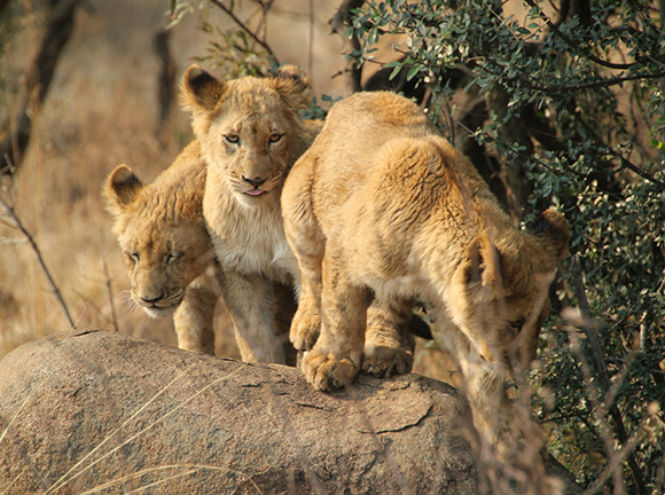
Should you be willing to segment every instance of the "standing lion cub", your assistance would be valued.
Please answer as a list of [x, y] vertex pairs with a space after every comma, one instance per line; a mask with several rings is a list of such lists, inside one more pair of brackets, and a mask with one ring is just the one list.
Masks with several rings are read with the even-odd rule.
[[260, 78], [248, 77], [226, 81], [219, 80], [195, 65], [187, 70], [183, 78], [183, 104], [192, 114], [192, 126], [207, 165], [207, 177], [203, 200], [203, 213], [217, 259], [221, 267], [220, 280], [224, 300], [234, 323], [236, 339], [243, 361], [285, 362], [284, 350], [276, 335], [272, 307], [276, 296], [274, 283], [291, 284], [298, 267], [283, 234], [280, 196], [285, 178], [292, 165], [311, 143], [320, 128], [320, 123], [303, 121], [299, 111], [308, 106], [311, 96], [309, 82], [295, 66], [285, 66], [273, 77]]
[[[119, 165], [107, 177], [103, 193], [107, 201], [107, 209], [115, 216], [113, 230], [124, 253], [129, 273], [132, 300], [151, 317], [164, 317], [172, 315], [179, 348], [214, 355], [214, 323], [215, 309], [222, 293], [219, 283], [219, 269], [203, 215], [203, 197], [205, 188], [206, 164], [201, 155], [201, 147], [199, 141], [192, 141], [178, 156], [152, 183], [144, 184], [128, 165]], [[283, 348], [287, 364], [295, 364], [295, 354], [288, 340], [288, 333], [295, 302], [290, 288], [276, 283], [273, 288], [276, 294], [271, 313], [276, 323], [279, 344]]]
[[526, 368], [535, 357], [537, 337], [543, 318], [549, 310], [547, 294], [558, 261], [567, 253], [568, 227], [564, 217], [552, 210], [543, 213], [538, 232], [528, 233], [515, 228], [470, 162], [434, 131], [421, 110], [410, 101], [391, 92], [358, 93], [334, 104], [316, 141], [295, 164], [285, 184], [282, 199], [286, 236], [300, 266], [302, 277], [299, 307], [292, 323], [291, 333], [307, 335], [317, 332], [320, 319], [320, 335], [314, 346], [304, 355], [302, 367], [307, 380], [317, 389], [329, 390], [350, 384], [368, 356], [366, 325], [367, 300], [372, 294], [376, 304], [387, 306], [397, 298], [406, 299], [421, 296], [433, 306], [440, 337], [451, 350], [463, 372], [476, 425], [484, 431], [495, 413], [489, 396], [515, 368]]

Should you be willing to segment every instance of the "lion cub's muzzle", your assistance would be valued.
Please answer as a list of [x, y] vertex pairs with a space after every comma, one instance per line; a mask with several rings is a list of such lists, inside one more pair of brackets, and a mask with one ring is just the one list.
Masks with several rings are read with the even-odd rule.
[[156, 296], [149, 294], [140, 295], [136, 294], [132, 294], [134, 300], [143, 308], [146, 313], [152, 317], [158, 317], [165, 316], [173, 312], [182, 301], [184, 292], [179, 288], [168, 291], [164, 291], [160, 294]]
[[263, 194], [268, 192], [260, 187], [260, 186], [264, 184], [267, 179], [259, 176], [253, 178], [249, 178], [242, 175], [242, 180], [252, 186], [252, 188], [244, 191], [244, 194], [255, 197]]

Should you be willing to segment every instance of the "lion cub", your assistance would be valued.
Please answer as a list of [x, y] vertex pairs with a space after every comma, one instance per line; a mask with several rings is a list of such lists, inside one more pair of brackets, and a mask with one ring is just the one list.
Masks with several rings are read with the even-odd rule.
[[236, 341], [244, 361], [274, 362], [283, 363], [285, 359], [283, 348], [276, 336], [271, 308], [276, 297], [274, 283], [291, 284], [298, 267], [283, 234], [280, 196], [286, 175], [295, 161], [312, 142], [322, 124], [303, 120], [298, 112], [309, 105], [311, 97], [309, 82], [295, 66], [285, 66], [273, 77], [260, 78], [252, 77], [221, 81], [194, 65], [187, 70], [183, 78], [182, 104], [192, 112], [192, 126], [207, 165], [207, 177], [203, 201], [203, 212], [216, 257], [221, 267], [220, 278], [223, 297], [234, 323]]
[[195, 141], [186, 147], [170, 167], [165, 170], [150, 184], [144, 185], [127, 165], [119, 165], [108, 175], [104, 190], [108, 209], [115, 217], [113, 230], [125, 255], [130, 277], [132, 300], [153, 317], [173, 315], [179, 348], [212, 354], [214, 350], [213, 318], [215, 305], [220, 293], [214, 273], [217, 269], [211, 244], [202, 214], [202, 204], [207, 166], [201, 156], [199, 143]]
[[285, 183], [282, 200], [286, 237], [296, 256], [302, 275], [300, 302], [292, 324], [291, 334], [313, 334], [321, 321], [320, 337], [303, 359], [302, 368], [307, 380], [317, 389], [328, 390], [349, 385], [372, 349], [368, 347], [365, 321], [370, 294], [378, 305], [389, 305], [393, 300], [423, 296], [433, 307], [440, 339], [446, 343], [462, 368], [476, 424], [480, 426], [492, 413], [491, 407], [485, 407], [486, 394], [516, 367], [526, 368], [535, 356], [538, 331], [548, 310], [547, 293], [558, 261], [567, 253], [568, 227], [564, 217], [552, 210], [544, 212], [538, 232], [526, 233], [515, 228], [470, 162], [434, 131], [421, 110], [413, 102], [389, 92], [358, 93], [334, 104], [319, 135], [294, 166]]
[[[274, 337], [273, 318], [267, 309], [275, 297], [272, 282], [299, 284], [301, 279], [298, 264], [285, 238], [280, 201], [283, 184], [294, 162], [308, 148], [321, 128], [322, 122], [303, 120], [298, 112], [309, 104], [311, 93], [308, 79], [295, 66], [284, 66], [274, 77], [262, 78], [249, 77], [221, 82], [195, 65], [186, 70], [183, 80], [183, 103], [192, 113], [192, 125], [208, 166], [203, 211], [221, 270], [223, 296], [233, 321], [242, 359], [246, 361], [283, 362], [282, 348]], [[430, 328], [410, 311], [415, 301], [409, 298], [404, 300], [372, 303], [368, 309], [367, 321], [374, 345], [364, 364], [367, 371], [382, 376], [410, 371], [413, 360], [413, 334], [426, 335]], [[318, 325], [309, 332], [289, 335], [296, 349], [303, 350], [313, 346], [318, 334]]]

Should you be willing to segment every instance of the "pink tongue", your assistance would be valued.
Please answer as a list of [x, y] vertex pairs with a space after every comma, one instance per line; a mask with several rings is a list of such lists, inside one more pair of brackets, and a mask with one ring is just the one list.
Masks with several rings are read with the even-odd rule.
[[258, 196], [264, 193], [266, 191], [258, 189], [253, 189], [255, 190], [249, 190], [244, 192], [247, 194], [253, 196]]

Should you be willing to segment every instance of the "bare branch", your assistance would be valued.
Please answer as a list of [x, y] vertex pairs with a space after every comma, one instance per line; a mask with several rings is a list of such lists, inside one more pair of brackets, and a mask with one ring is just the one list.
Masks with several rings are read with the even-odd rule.
[[658, 79], [665, 77], [665, 71], [655, 72], [656, 73], [640, 74], [604, 79], [600, 79], [596, 81], [591, 81], [579, 84], [566, 86], [543, 86], [534, 84], [525, 78], [520, 78], [531, 89], [548, 92], [564, 92], [574, 90], [601, 88], [615, 86], [627, 82], [639, 80]]
[[39, 263], [59, 303], [65, 317], [71, 329], [75, 329], [76, 328], [71, 317], [67, 306], [41, 254], [41, 252], [33, 238], [24, 226], [14, 211], [12, 207], [7, 204], [1, 196], [0, 198], [0, 203], [9, 217], [25, 237], [30, 244], [37, 257]]
[[[608, 371], [603, 357], [601, 343], [595, 330], [592, 326], [584, 325], [583, 329], [592, 352], [592, 357], [595, 365], [598, 372], [600, 384], [604, 392], [611, 390], [611, 384]], [[578, 253], [572, 257], [571, 270], [571, 274], [573, 277], [575, 291], [583, 319], [591, 319], [590, 309], [585, 291], [583, 275]], [[617, 435], [622, 446], [626, 445], [628, 438], [621, 415], [617, 405], [614, 403], [609, 405], [609, 412], [614, 424]], [[627, 461], [633, 475], [633, 478], [640, 494], [648, 493], [638, 464], [632, 452], [627, 454]]]
[[271, 47], [270, 47], [266, 41], [258, 37], [256, 33], [249, 28], [245, 23], [234, 14], [230, 8], [223, 4], [221, 0], [210, 0], [210, 2], [219, 8], [227, 14], [238, 26], [241, 29], [245, 32], [257, 43], [267, 51], [270, 57], [272, 57], [279, 65], [279, 61]]

